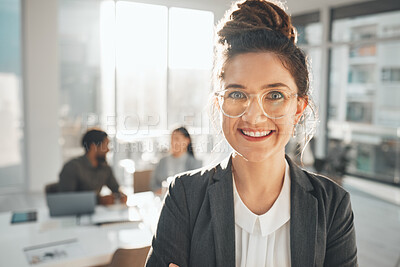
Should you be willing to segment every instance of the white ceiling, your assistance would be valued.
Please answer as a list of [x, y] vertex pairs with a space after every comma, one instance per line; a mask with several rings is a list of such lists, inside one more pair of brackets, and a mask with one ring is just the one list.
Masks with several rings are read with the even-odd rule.
[[[146, 3], [151, 4], [155, 4], [167, 6], [171, 6], [204, 10], [209, 10], [214, 12], [215, 18], [217, 22], [223, 15], [226, 10], [230, 7], [233, 0], [131, 0], [133, 1]], [[325, 7], [334, 7], [348, 5], [353, 3], [370, 1], [372, 0], [280, 0], [286, 2], [287, 10], [290, 14], [295, 15], [304, 14], [310, 12], [317, 11]]]
[[[288, 12], [291, 14], [302, 14], [310, 12], [319, 10], [325, 7], [332, 7], [343, 6], [348, 5], [353, 3], [370, 1], [372, 0], [287, 0], [283, 0], [288, 8]], [[222, 10], [220, 13], [221, 17], [225, 9], [230, 8], [230, 6], [233, 1], [229, 0], [193, 0], [191, 1], [201, 2], [205, 5], [209, 5]], [[216, 17], [219, 16], [217, 12]]]

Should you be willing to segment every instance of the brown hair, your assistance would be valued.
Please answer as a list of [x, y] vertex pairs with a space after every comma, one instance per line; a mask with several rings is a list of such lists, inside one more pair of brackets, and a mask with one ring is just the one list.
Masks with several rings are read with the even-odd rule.
[[[300, 131], [305, 135], [304, 143], [307, 144], [312, 137], [315, 130], [316, 114], [313, 103], [311, 99], [309, 69], [306, 54], [296, 45], [297, 37], [297, 32], [295, 28], [292, 24], [290, 16], [285, 12], [281, 3], [277, 1], [272, 2], [263, 0], [247, 0], [236, 2], [227, 12], [224, 17], [219, 23], [217, 27], [217, 33], [215, 46], [214, 77], [215, 90], [221, 90], [221, 83], [224, 78], [224, 70], [228, 62], [236, 55], [252, 52], [270, 52], [275, 54], [279, 58], [283, 65], [291, 74], [298, 88], [298, 95], [306, 100], [308, 105], [300, 122], [304, 128]], [[305, 118], [312, 116], [311, 124], [306, 125]]]

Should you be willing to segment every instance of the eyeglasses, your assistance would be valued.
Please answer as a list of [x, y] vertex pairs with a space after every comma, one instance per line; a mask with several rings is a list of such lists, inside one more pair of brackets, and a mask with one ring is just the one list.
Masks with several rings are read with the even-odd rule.
[[290, 105], [291, 100], [298, 96], [298, 94], [289, 92], [282, 90], [276, 89], [265, 92], [261, 94], [249, 94], [241, 90], [235, 89], [228, 89], [221, 91], [215, 92], [219, 105], [224, 115], [231, 118], [236, 118], [242, 116], [248, 109], [250, 105], [252, 96], [257, 96], [259, 105], [262, 109], [265, 116], [272, 119], [279, 119], [287, 115]]

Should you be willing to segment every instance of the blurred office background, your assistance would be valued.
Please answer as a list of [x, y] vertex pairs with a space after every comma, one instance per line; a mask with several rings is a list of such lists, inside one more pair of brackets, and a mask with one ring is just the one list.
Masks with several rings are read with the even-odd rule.
[[[206, 164], [228, 154], [229, 150], [224, 144], [220, 144], [208, 116], [207, 101], [211, 90], [212, 48], [214, 25], [230, 5], [230, 0], [162, 0], [130, 1], [89, 0], [0, 0], [0, 195], [42, 193], [45, 185], [56, 180], [64, 162], [83, 153], [80, 143], [82, 134], [90, 127], [99, 126], [110, 134], [113, 148], [108, 160], [121, 184], [130, 185], [133, 172], [153, 168], [158, 159], [168, 151], [170, 129], [177, 125], [187, 125], [194, 139], [195, 153]], [[364, 1], [335, 0], [288, 0], [287, 5], [299, 34], [299, 43], [309, 55], [313, 72], [312, 77], [313, 96], [318, 108], [319, 116], [318, 132], [309, 147], [314, 159], [308, 167], [335, 177], [349, 179], [356, 190], [363, 189], [365, 182], [373, 182], [372, 192], [381, 187], [398, 190], [400, 183], [400, 2], [396, 0]], [[399, 221], [400, 195], [385, 195], [397, 214], [392, 215]], [[220, 148], [211, 153], [216, 144]]]

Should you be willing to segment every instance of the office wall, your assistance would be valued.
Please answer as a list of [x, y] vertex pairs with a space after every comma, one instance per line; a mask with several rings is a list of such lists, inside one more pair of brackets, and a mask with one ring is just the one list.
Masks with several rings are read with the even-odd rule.
[[26, 189], [30, 191], [42, 191], [45, 184], [56, 179], [59, 171], [61, 160], [61, 155], [58, 143], [59, 133], [58, 120], [59, 98], [58, 81], [57, 22], [57, 10], [58, 2], [53, 0], [24, 0], [23, 5], [23, 62], [26, 128], [25, 126], [27, 145], [27, 164], [26, 168], [27, 180]]

